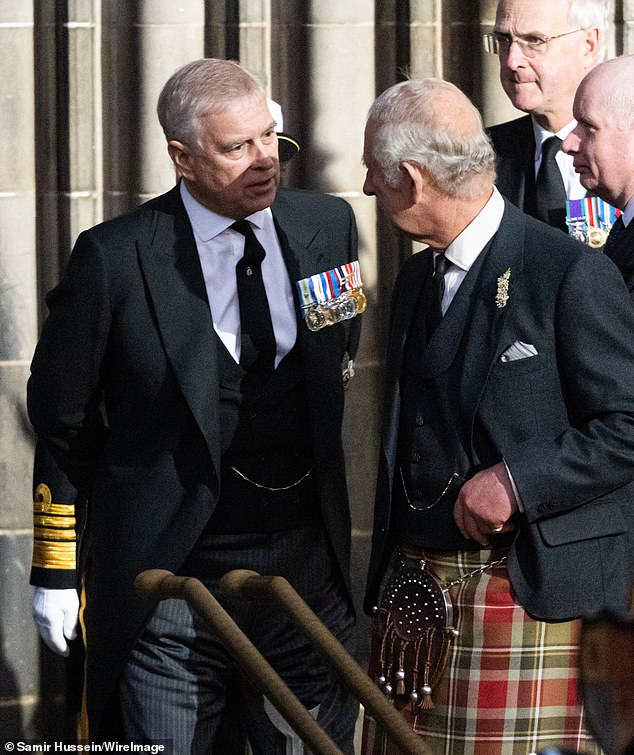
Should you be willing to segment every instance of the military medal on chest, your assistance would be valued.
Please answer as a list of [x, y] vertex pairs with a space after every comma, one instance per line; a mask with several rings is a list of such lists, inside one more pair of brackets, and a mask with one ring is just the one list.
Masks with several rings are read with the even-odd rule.
[[567, 200], [567, 214], [566, 221], [570, 235], [596, 249], [603, 247], [611, 229], [621, 212], [597, 196], [575, 200]]
[[344, 320], [350, 319], [366, 310], [366, 298], [363, 292], [359, 261], [353, 261], [342, 266], [302, 279], [296, 283], [300, 299], [302, 312], [308, 328], [312, 331], [316, 331]]

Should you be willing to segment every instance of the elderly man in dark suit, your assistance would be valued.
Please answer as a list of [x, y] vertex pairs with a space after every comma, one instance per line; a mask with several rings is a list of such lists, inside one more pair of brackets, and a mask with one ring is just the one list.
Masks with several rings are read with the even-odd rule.
[[574, 127], [572, 105], [576, 88], [584, 76], [604, 54], [609, 0], [499, 0], [494, 31], [484, 37], [486, 50], [499, 54], [501, 84], [514, 107], [525, 112], [528, 116], [491, 127], [490, 134], [496, 155], [498, 188], [503, 195], [521, 209], [553, 226], [566, 230], [566, 199], [580, 199], [586, 195], [573, 169], [571, 160], [561, 150], [561, 143]]
[[[279, 189], [278, 139], [262, 85], [236, 63], [206, 58], [183, 67], [170, 78], [160, 95], [158, 113], [180, 181], [179, 186], [130, 213], [82, 233], [61, 284], [48, 296], [50, 312], [34, 357], [28, 389], [29, 412], [35, 429], [70, 481], [90, 502], [81, 555], [85, 561], [88, 713], [92, 739], [108, 739], [121, 734], [128, 740], [173, 740], [176, 752], [211, 752], [227, 689], [237, 674], [223, 647], [180, 601], [164, 601], [153, 610], [135, 597], [133, 583], [139, 571], [155, 567], [198, 577], [215, 593], [223, 573], [236, 567], [285, 576], [348, 648], [354, 645], [354, 620], [349, 584], [350, 523], [341, 437], [344, 372], [357, 343], [359, 319], [350, 317], [352, 305], [361, 301], [356, 256], [356, 229], [350, 206], [337, 198]], [[283, 615], [248, 604], [231, 609], [259, 648], [344, 751], [351, 752], [357, 705]], [[244, 721], [255, 753], [284, 751], [286, 738], [264, 715], [264, 705], [245, 688]], [[319, 308], [297, 285], [322, 274], [332, 280], [349, 319], [330, 317], [330, 328], [303, 319]]]
[[[370, 110], [365, 134], [366, 194], [373, 195], [398, 232], [430, 246], [406, 261], [394, 288], [387, 353], [386, 395], [366, 610], [374, 613], [371, 673], [434, 752], [532, 752], [555, 745], [592, 752], [576, 687], [579, 615], [606, 607], [626, 608], [634, 563], [634, 311], [619, 273], [607, 258], [519, 211], [494, 189], [494, 156], [477, 112], [465, 96], [450, 83], [429, 79], [401, 83], [382, 93]], [[364, 753], [387, 753], [381, 736], [367, 720]], [[380, 602], [381, 580], [394, 572]]]
[[582, 185], [587, 189], [623, 212], [610, 231], [604, 250], [621, 271], [632, 297], [634, 298], [634, 225], [631, 221], [634, 216], [634, 56], [626, 56], [603, 63], [591, 71], [581, 83], [575, 97], [573, 112], [578, 123], [563, 143], [563, 150], [572, 157]]

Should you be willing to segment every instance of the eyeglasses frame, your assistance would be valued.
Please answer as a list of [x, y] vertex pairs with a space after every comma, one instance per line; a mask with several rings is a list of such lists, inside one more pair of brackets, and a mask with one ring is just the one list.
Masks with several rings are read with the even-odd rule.
[[[549, 43], [554, 40], [582, 31], [586, 31], [586, 28], [582, 27], [555, 35], [546, 35], [539, 37], [539, 41], [532, 47], [521, 37], [494, 31], [484, 34], [482, 38], [485, 51], [495, 55], [508, 54], [513, 43], [517, 43], [524, 56], [530, 59], [543, 55], [547, 52]], [[504, 51], [500, 49], [500, 44], [502, 40], [509, 46]]]

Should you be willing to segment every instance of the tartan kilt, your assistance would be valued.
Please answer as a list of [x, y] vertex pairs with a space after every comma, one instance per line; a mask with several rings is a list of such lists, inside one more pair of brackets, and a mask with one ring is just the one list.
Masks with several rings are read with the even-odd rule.
[[[591, 754], [602, 752], [586, 731], [583, 706], [579, 698], [578, 681], [580, 621], [549, 623], [533, 620], [518, 603], [512, 591], [505, 564], [500, 564], [449, 589], [454, 611], [454, 626], [460, 632], [449, 653], [447, 667], [433, 691], [433, 709], [413, 711], [408, 703], [402, 710], [404, 717], [433, 753], [448, 755], [527, 755], [549, 747]], [[485, 549], [474, 552], [421, 554], [443, 585], [505, 555], [505, 551]], [[363, 730], [362, 755], [399, 755], [400, 750], [388, 740], [366, 712]], [[381, 637], [373, 636], [369, 675], [376, 680], [379, 675], [379, 652]], [[376, 634], [379, 621], [372, 621], [372, 631]]]

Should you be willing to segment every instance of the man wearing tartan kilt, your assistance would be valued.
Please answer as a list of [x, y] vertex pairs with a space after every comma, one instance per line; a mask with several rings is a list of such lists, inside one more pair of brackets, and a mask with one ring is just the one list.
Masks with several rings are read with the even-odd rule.
[[[370, 671], [432, 752], [452, 754], [532, 753], [550, 746], [593, 753], [597, 748], [587, 731], [577, 688], [579, 616], [606, 608], [625, 610], [634, 567], [634, 342], [634, 311], [619, 272], [607, 258], [516, 209], [494, 189], [494, 156], [477, 111], [461, 92], [445, 81], [428, 79], [398, 83], [379, 97], [370, 110], [365, 134], [366, 194], [373, 195], [397, 231], [430, 247], [408, 259], [395, 285], [388, 337], [385, 411], [378, 473], [373, 542], [365, 609], [374, 615]], [[372, 720], [365, 718], [364, 755], [396, 752]], [[424, 592], [428, 573], [435, 574], [437, 591]], [[389, 584], [381, 598], [381, 582]]]

